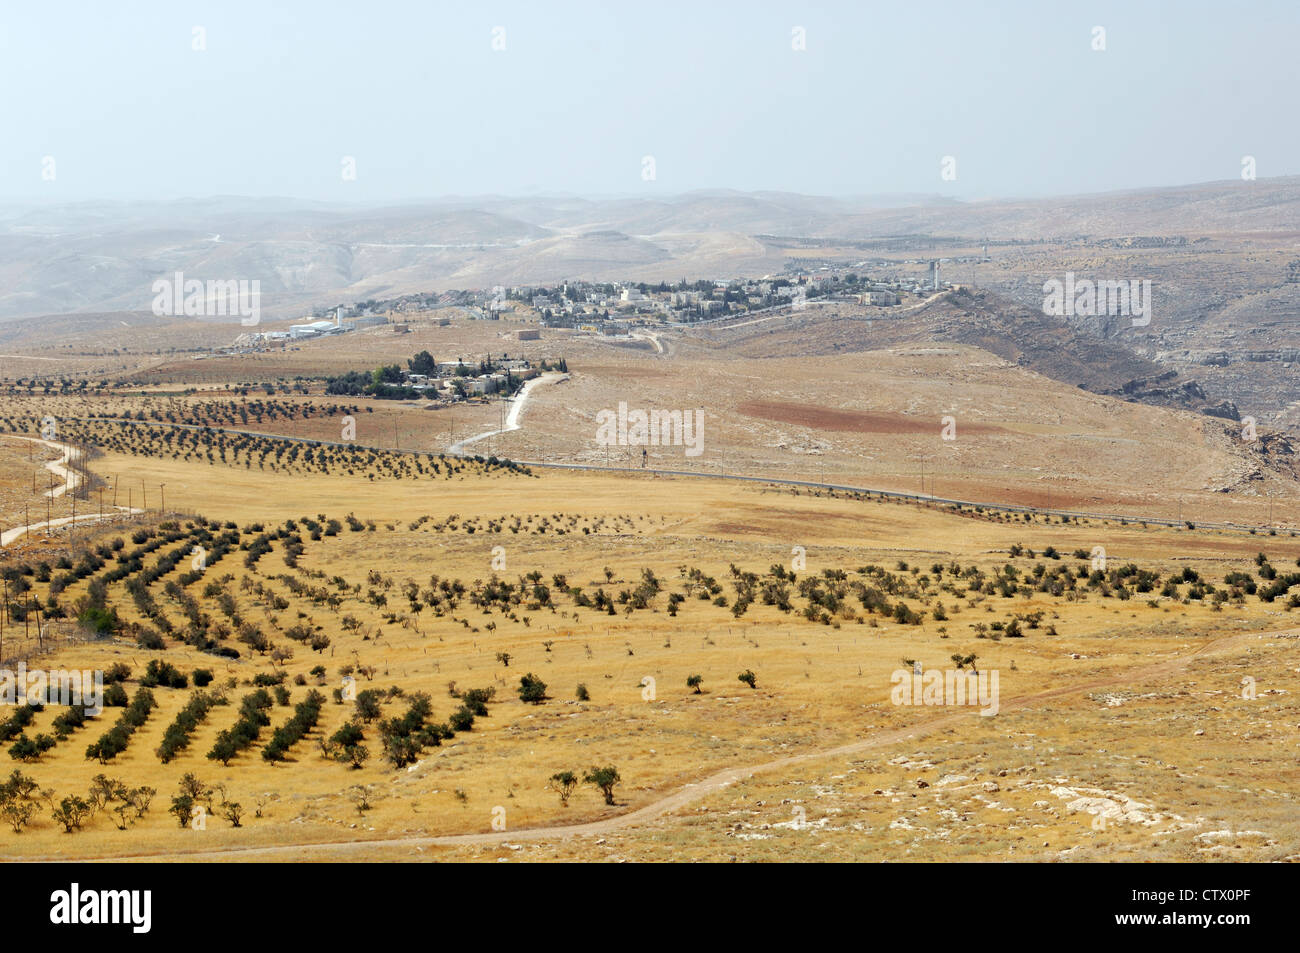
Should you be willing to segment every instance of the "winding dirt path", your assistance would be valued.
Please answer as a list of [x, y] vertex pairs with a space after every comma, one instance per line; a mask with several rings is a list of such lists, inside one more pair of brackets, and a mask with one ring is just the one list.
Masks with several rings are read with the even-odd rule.
[[[44, 467], [62, 480], [62, 484], [46, 491], [43, 495], [50, 498], [57, 498], [76, 488], [82, 480], [81, 475], [67, 465], [80, 458], [81, 451], [69, 445], [43, 439], [14, 435], [6, 435], [8, 439], [22, 440], [60, 451], [62, 455], [59, 460], [47, 462]], [[47, 521], [39, 521], [0, 532], [0, 547], [4, 547], [32, 531], [44, 531], [75, 522], [97, 521], [101, 517], [96, 513], [78, 514], [75, 519], [71, 516], [55, 518]], [[117, 506], [114, 513], [105, 516], [142, 513], [143, 509]]]
[[[74, 522], [73, 517], [69, 516], [33, 523], [27, 526], [18, 526], [0, 533], [0, 548], [6, 547], [15, 541], [23, 537], [29, 530], [35, 533], [44, 532]], [[114, 516], [139, 514], [145, 512], [140, 508], [130, 508], [118, 506], [112, 514], [107, 513], [101, 518], [97, 513], [79, 514], [75, 519], [75, 523], [91, 522], [110, 519]]]
[[635, 339], [648, 341], [655, 347], [657, 355], [663, 355], [667, 353], [665, 347], [660, 340], [655, 334], [642, 332], [630, 332], [629, 336]]
[[80, 451], [68, 445], [45, 439], [13, 435], [9, 435], [8, 439], [20, 440], [37, 444], [60, 451], [61, 459], [45, 463], [44, 468], [62, 479], [63, 484], [45, 492], [44, 496], [56, 498], [77, 487], [81, 478], [75, 470], [69, 468], [68, 464], [80, 457]]
[[[182, 851], [165, 854], [120, 855], [86, 860], [129, 860], [135, 862], [157, 862], [181, 859], [188, 861], [224, 859], [270, 860], [303, 858], [316, 853], [334, 852], [343, 853], [395, 846], [417, 847], [468, 846], [553, 840], [610, 833], [643, 824], [683, 808], [744, 779], [821, 760], [850, 757], [959, 725], [963, 720], [981, 717], [975, 707], [927, 718], [914, 725], [878, 731], [860, 740], [827, 749], [813, 750], [760, 763], [722, 769], [631, 812], [586, 823], [471, 834], [388, 838], [210, 850]], [[1186, 668], [1194, 660], [1217, 652], [1229, 650], [1251, 640], [1300, 633], [1298, 628], [1263, 632], [1242, 633], [1212, 640], [1181, 656], [1130, 670], [1115, 676], [1073, 684], [1001, 701], [999, 711], [1023, 710], [1054, 699], [1141, 681], [1157, 684]]]
[[466, 445], [497, 435], [521, 429], [520, 418], [533, 389], [547, 383], [553, 383], [568, 379], [569, 375], [565, 373], [548, 372], [526, 382], [511, 403], [509, 412], [501, 429], [491, 430], [472, 436], [452, 444], [446, 452], [459, 456], [464, 454]]

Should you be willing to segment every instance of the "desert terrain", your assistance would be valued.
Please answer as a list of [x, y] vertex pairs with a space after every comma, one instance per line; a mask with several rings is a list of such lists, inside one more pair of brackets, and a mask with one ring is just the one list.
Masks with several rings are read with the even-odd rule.
[[[12, 860], [773, 860], [1296, 861], [1300, 557], [1292, 361], [1295, 181], [1278, 179], [1244, 202], [1235, 183], [1045, 202], [867, 204], [775, 195], [696, 194], [667, 203], [507, 202], [372, 216], [268, 205], [255, 231], [239, 207], [6, 212], [9, 231], [102, 257], [105, 235], [122, 251], [90, 284], [54, 281], [50, 298], [7, 297], [0, 332], [0, 657], [6, 670], [103, 673], [105, 704], [0, 705], [0, 857]], [[621, 334], [547, 319], [546, 295], [519, 294], [508, 313], [441, 304], [392, 310], [393, 295], [570, 277], [619, 280], [860, 272], [919, 283], [937, 260], [947, 282], [888, 307], [848, 293], [691, 321], [646, 321]], [[139, 255], [157, 253], [158, 220], [189, 222], [166, 236], [174, 268], [250, 270], [288, 255], [310, 279], [268, 289], [260, 343], [236, 323], [154, 316], [140, 299]], [[1042, 281], [1065, 272], [1153, 276], [1158, 291], [1152, 325], [1047, 318], [1040, 307]], [[340, 392], [339, 380], [402, 377], [415, 361], [524, 366], [531, 377], [514, 395]], [[601, 426], [631, 409], [693, 419], [692, 439], [608, 442]], [[305, 312], [366, 299], [371, 324], [345, 334], [288, 337]], [[43, 255], [11, 245], [0, 263], [21, 287]], [[345, 239], [354, 243], [346, 268], [307, 267]]]
[[[1073, 389], [976, 347], [935, 342], [799, 357], [781, 340], [847, 322], [812, 313], [723, 347], [720, 332], [664, 336], [665, 349], [617, 347], [577, 333], [507, 344], [486, 321], [321, 341], [231, 368], [220, 360], [147, 362], [92, 394], [13, 392], [3, 400], [5, 530], [42, 505], [94, 518], [21, 532], [5, 547], [5, 660], [49, 670], [117, 671], [128, 702], [73, 725], [52, 705], [12, 728], [6, 747], [45, 735], [53, 745], [5, 751], [33, 809], [0, 849], [7, 859], [872, 859], [1296, 859], [1294, 756], [1299, 632], [1285, 581], [1300, 557], [1288, 516], [1293, 484], [1283, 468], [1240, 484], [1253, 459], [1208, 416]], [[454, 357], [505, 350], [567, 360], [569, 374], [536, 387], [512, 430], [448, 456], [451, 442], [498, 428], [509, 404], [496, 400], [445, 407], [321, 394], [317, 375], [398, 359], [424, 348]], [[616, 404], [704, 409], [706, 454], [657, 446], [645, 471], [630, 451], [607, 460], [595, 440], [595, 414]], [[951, 671], [956, 661], [999, 676], [997, 712], [894, 701], [897, 672]], [[85, 459], [54, 498], [46, 475], [68, 447]], [[134, 709], [124, 748], [103, 760], [90, 749]], [[220, 745], [251, 718], [261, 728], [223, 762]], [[68, 831], [62, 798], [84, 798], [89, 813]], [[600, 768], [617, 770], [608, 803], [598, 785]], [[356, 445], [339, 441], [342, 417], [356, 419]], [[956, 416], [957, 439], [942, 439], [942, 416]], [[162, 758], [183, 723], [185, 744]], [[46, 416], [58, 431], [38, 443]]]

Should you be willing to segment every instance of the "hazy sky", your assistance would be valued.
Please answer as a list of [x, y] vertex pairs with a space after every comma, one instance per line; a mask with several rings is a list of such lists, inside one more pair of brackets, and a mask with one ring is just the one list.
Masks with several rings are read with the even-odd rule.
[[[543, 192], [655, 195], [706, 187], [849, 195], [922, 191], [968, 198], [1069, 193], [1240, 178], [1243, 155], [1255, 156], [1259, 177], [1300, 173], [1300, 122], [1296, 122], [1300, 2], [1085, 2], [673, 2], [521, 3], [439, 2], [7, 2], [0, 14], [0, 199], [162, 198], [230, 194], [370, 202], [441, 196]], [[956, 180], [941, 179], [942, 157], [955, 157]], [[1097, 26], [1105, 29], [1105, 51], [1092, 49]], [[343, 177], [346, 156], [355, 157], [355, 180]], [[645, 156], [654, 156], [654, 180], [643, 177]]]

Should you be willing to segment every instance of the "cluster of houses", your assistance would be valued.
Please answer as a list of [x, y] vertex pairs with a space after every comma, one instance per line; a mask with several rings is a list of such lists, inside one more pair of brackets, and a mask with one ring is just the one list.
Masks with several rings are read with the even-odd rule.
[[813, 272], [796, 272], [786, 276], [653, 285], [567, 281], [557, 286], [519, 287], [481, 292], [484, 317], [497, 317], [515, 308], [507, 302], [514, 301], [529, 306], [543, 326], [572, 328], [610, 335], [628, 334], [637, 327], [671, 324], [689, 324], [714, 318], [786, 306], [818, 298], [849, 300], [875, 307], [898, 306], [906, 295], [924, 296], [950, 284], [939, 281], [937, 265], [925, 279], [875, 280], [837, 273], [828, 266]]
[[509, 389], [511, 381], [523, 382], [537, 375], [538, 371], [525, 359], [503, 359], [490, 362], [491, 370], [480, 374], [483, 365], [458, 360], [454, 362], [437, 362], [434, 375], [406, 372], [405, 385], [431, 399], [441, 399], [454, 402], [470, 396], [489, 395]]
[[[511, 334], [517, 340], [537, 340], [545, 326], [613, 336], [627, 336], [637, 328], [689, 324], [822, 299], [849, 301], [872, 307], [895, 307], [911, 296], [921, 298], [953, 286], [940, 278], [940, 260], [914, 260], [901, 264], [930, 266], [928, 275], [874, 279], [856, 272], [869, 262], [859, 262], [849, 270], [842, 262], [808, 263], [779, 276], [669, 283], [564, 281], [554, 285], [501, 287], [407, 295], [389, 300], [364, 302], [353, 309], [359, 316], [344, 322], [337, 313], [333, 321], [317, 320], [292, 326], [287, 330], [245, 336], [257, 343], [280, 342], [331, 335], [391, 322], [380, 310], [394, 314], [442, 312], [435, 323], [449, 325], [445, 309], [457, 308], [468, 319], [482, 320], [512, 319], [537, 325]], [[470, 393], [493, 393], [492, 384], [473, 374]], [[449, 388], [450, 378], [420, 382], [422, 387]]]
[[596, 330], [609, 334], [626, 334], [632, 326], [661, 323], [665, 321], [689, 321], [724, 313], [728, 310], [727, 282], [712, 283], [712, 288], [676, 291], [665, 288], [615, 284], [609, 285], [569, 281], [559, 288], [511, 289], [511, 293], [526, 300], [545, 325]]

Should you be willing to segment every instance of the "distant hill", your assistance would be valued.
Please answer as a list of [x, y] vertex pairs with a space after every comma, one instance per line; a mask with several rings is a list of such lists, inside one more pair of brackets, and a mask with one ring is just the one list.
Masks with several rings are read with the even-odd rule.
[[1194, 378], [1182, 377], [1178, 371], [1138, 354], [1119, 341], [1097, 339], [1063, 321], [990, 293], [957, 289], [913, 310], [863, 309], [848, 303], [820, 304], [772, 322], [743, 325], [733, 330], [721, 328], [695, 332], [733, 352], [755, 357], [813, 356], [855, 351], [878, 350], [912, 344], [955, 343], [974, 346], [1048, 377], [1095, 393], [1237, 420], [1237, 409]]
[[72, 312], [132, 311], [149, 308], [152, 281], [181, 270], [187, 277], [260, 280], [264, 314], [289, 318], [321, 304], [395, 294], [576, 278], [653, 280], [780, 272], [789, 262], [785, 239], [816, 239], [835, 244], [898, 236], [947, 236], [979, 241], [990, 235], [1005, 241], [1039, 241], [1066, 236], [1200, 235], [1245, 232], [1269, 234], [1296, 228], [1300, 218], [1300, 178], [1287, 178], [1050, 199], [963, 203], [937, 196], [827, 197], [768, 192], [705, 191], [661, 198], [489, 197], [364, 207], [287, 200], [220, 197], [179, 201], [0, 208], [0, 319]]

